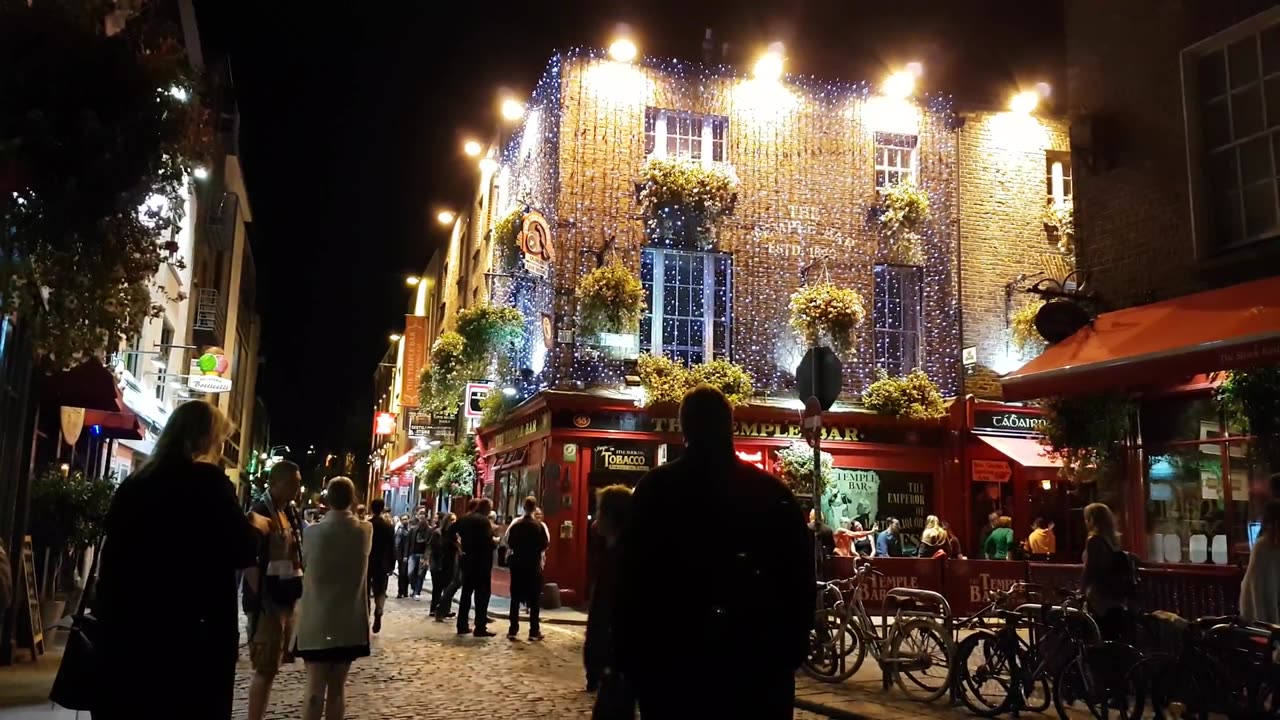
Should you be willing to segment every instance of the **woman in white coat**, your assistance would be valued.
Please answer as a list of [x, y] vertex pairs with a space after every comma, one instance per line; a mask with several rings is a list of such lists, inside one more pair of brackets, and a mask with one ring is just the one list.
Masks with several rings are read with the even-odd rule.
[[304, 533], [303, 552], [305, 570], [302, 595], [297, 609], [295, 654], [306, 662], [308, 687], [303, 716], [305, 720], [342, 720], [345, 710], [345, 684], [352, 660], [370, 655], [368, 618], [367, 565], [372, 539], [372, 526], [356, 517], [351, 511], [355, 490], [352, 480], [337, 476], [327, 484], [326, 498], [329, 509], [321, 521], [308, 527]]
[[1271, 500], [1264, 508], [1261, 530], [1251, 551], [1248, 567], [1242, 581], [1239, 606], [1241, 618], [1280, 625], [1280, 500]]

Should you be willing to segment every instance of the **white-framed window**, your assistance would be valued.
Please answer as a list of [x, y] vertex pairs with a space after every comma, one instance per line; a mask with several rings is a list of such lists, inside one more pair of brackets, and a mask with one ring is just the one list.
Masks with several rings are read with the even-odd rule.
[[643, 250], [641, 276], [648, 300], [640, 332], [641, 350], [655, 354], [664, 354], [690, 365], [714, 359], [728, 359], [730, 351], [730, 324], [732, 305], [732, 260], [729, 254], [710, 252], [696, 252], [649, 246]]
[[1188, 48], [1181, 56], [1191, 181], [1196, 213], [1204, 219], [1197, 229], [1208, 237], [1197, 238], [1198, 250], [1212, 252], [1280, 237], [1280, 10], [1268, 10]]
[[916, 150], [919, 136], [912, 134], [875, 132], [875, 185], [878, 190], [886, 190], [891, 186], [905, 181], [916, 182]]
[[157, 349], [158, 357], [164, 361], [164, 365], [159, 367], [155, 382], [155, 398], [162, 403], [165, 399], [167, 391], [167, 386], [170, 379], [169, 373], [174, 372], [171, 368], [172, 347], [174, 340], [174, 327], [164, 318], [161, 332], [160, 345]]
[[142, 367], [142, 334], [145, 327], [139, 330], [129, 341], [124, 356], [124, 368], [141, 384], [140, 368]]
[[728, 117], [653, 108], [647, 108], [645, 116], [645, 156], [682, 158], [700, 161], [704, 164], [725, 161]]
[[1051, 150], [1046, 152], [1046, 189], [1048, 205], [1060, 205], [1073, 201], [1073, 187], [1071, 161], [1069, 152]]
[[923, 358], [921, 348], [923, 270], [918, 266], [881, 264], [874, 267], [873, 308], [875, 366], [884, 370], [891, 376], [904, 375], [921, 366]]

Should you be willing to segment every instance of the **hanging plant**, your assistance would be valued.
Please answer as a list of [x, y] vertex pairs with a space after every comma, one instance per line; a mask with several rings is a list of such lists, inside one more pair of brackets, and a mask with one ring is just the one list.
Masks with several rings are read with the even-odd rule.
[[640, 322], [645, 310], [645, 289], [637, 276], [620, 264], [610, 263], [589, 271], [580, 280], [577, 286], [580, 331], [587, 334], [611, 333], [620, 334], [633, 334], [638, 332]]
[[1021, 357], [1026, 358], [1038, 355], [1046, 345], [1045, 341], [1035, 326], [1035, 318], [1040, 308], [1046, 303], [1038, 299], [1025, 304], [1013, 313], [1010, 318], [1010, 337], [1013, 346]]
[[[797, 495], [811, 496], [813, 491], [813, 450], [807, 443], [800, 441], [792, 441], [789, 446], [775, 451], [776, 462], [775, 469], [780, 479]], [[834, 474], [833, 457], [830, 453], [821, 452], [821, 471], [819, 481], [819, 495], [825, 492]]]
[[1230, 371], [1215, 393], [1216, 400], [1230, 422], [1245, 429], [1254, 438], [1249, 447], [1254, 457], [1266, 463], [1271, 473], [1280, 473], [1280, 365], [1250, 370]]
[[920, 419], [940, 418], [946, 415], [946, 408], [938, 388], [922, 370], [916, 369], [904, 377], [891, 377], [882, 369], [877, 369], [877, 379], [863, 393], [863, 403], [865, 407], [879, 414], [905, 418]]
[[1056, 237], [1059, 251], [1068, 254], [1074, 254], [1074, 217], [1073, 200], [1069, 198], [1058, 202], [1049, 203], [1044, 212], [1043, 219], [1044, 226], [1051, 237]]
[[481, 412], [480, 427], [487, 427], [497, 424], [504, 420], [517, 403], [514, 396], [509, 397], [494, 387], [480, 403]]
[[637, 374], [640, 378], [644, 396], [637, 404], [643, 407], [664, 404], [679, 404], [690, 386], [687, 368], [665, 355], [655, 355], [644, 353], [637, 358]]
[[725, 360], [712, 360], [712, 361], [694, 366], [688, 371], [688, 386], [706, 385], [719, 389], [726, 397], [732, 406], [744, 405], [751, 399], [754, 390], [751, 376], [742, 366]]
[[860, 294], [853, 290], [839, 287], [827, 281], [802, 287], [790, 296], [790, 326], [802, 337], [807, 347], [818, 346], [826, 338], [837, 354], [848, 357], [853, 353], [857, 340], [856, 328], [864, 319], [865, 311]]
[[505, 355], [510, 347], [523, 341], [525, 333], [524, 316], [513, 307], [491, 305], [486, 303], [466, 308], [457, 313], [456, 330], [464, 341], [463, 358], [467, 371], [476, 378], [483, 377], [500, 354]]
[[1114, 394], [1059, 396], [1046, 399], [1041, 403], [1046, 412], [1041, 442], [1051, 454], [1063, 462], [1062, 473], [1066, 478], [1079, 481], [1085, 478], [1091, 473], [1108, 470], [1121, 456], [1121, 443], [1129, 434], [1134, 405], [1125, 395]]
[[908, 179], [888, 186], [882, 197], [878, 221], [883, 238], [888, 243], [891, 260], [905, 264], [920, 265], [923, 259], [920, 246], [926, 226], [931, 216], [930, 196]]
[[490, 231], [490, 237], [499, 260], [498, 267], [500, 272], [511, 273], [523, 268], [523, 256], [519, 246], [518, 237], [521, 230], [521, 221], [525, 211], [524, 206], [518, 206], [496, 222]]
[[415, 466], [417, 480], [428, 489], [447, 496], [470, 495], [474, 490], [476, 450], [473, 438], [469, 437], [463, 444], [441, 446], [428, 453], [420, 464]]
[[457, 332], [447, 331], [439, 336], [432, 346], [430, 360], [420, 379], [420, 401], [424, 408], [439, 414], [452, 414], [457, 412], [467, 377], [465, 360], [466, 342]]
[[724, 165], [704, 166], [700, 161], [683, 158], [661, 158], [651, 157], [642, 168], [640, 201], [649, 237], [654, 240], [662, 239], [675, 244], [686, 244], [706, 250], [714, 245], [717, 224], [734, 210], [739, 181], [731, 166]]

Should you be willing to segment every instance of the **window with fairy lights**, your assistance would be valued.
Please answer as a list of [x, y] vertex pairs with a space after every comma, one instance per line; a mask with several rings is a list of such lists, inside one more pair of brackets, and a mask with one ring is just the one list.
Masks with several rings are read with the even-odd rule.
[[650, 246], [642, 252], [641, 278], [648, 300], [640, 332], [641, 350], [655, 355], [664, 354], [688, 365], [698, 364], [714, 359], [728, 359], [730, 351], [730, 322], [732, 290], [732, 257], [723, 253], [692, 251]]
[[728, 117], [653, 108], [647, 108], [645, 118], [645, 156], [681, 158], [701, 161], [705, 164], [725, 161]]
[[923, 269], [918, 266], [896, 265], [875, 265], [874, 270], [873, 304], [874, 338], [874, 359], [876, 367], [894, 376], [904, 375], [922, 366], [921, 346]]
[[875, 182], [877, 190], [886, 190], [890, 187], [902, 182], [915, 182], [916, 152], [919, 137], [911, 134], [875, 132]]

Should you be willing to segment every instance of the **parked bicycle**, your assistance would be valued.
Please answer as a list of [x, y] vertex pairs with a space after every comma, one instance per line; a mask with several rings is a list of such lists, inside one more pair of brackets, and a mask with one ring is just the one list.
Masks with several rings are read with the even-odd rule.
[[1050, 659], [1041, 657], [1040, 647], [1051, 645], [1045, 633], [1061, 632], [1050, 627], [1049, 616], [1058, 612], [1049, 606], [1026, 604], [1010, 609], [1015, 598], [1025, 596], [1035, 587], [1024, 583], [1016, 583], [1006, 591], [994, 590], [988, 592], [988, 605], [970, 617], [956, 622], [957, 633], [969, 632], [958, 643], [951, 663], [956, 694], [973, 713], [987, 717], [1019, 711], [1043, 712], [1048, 709], [1052, 697], [1049, 683], [1053, 669]]

